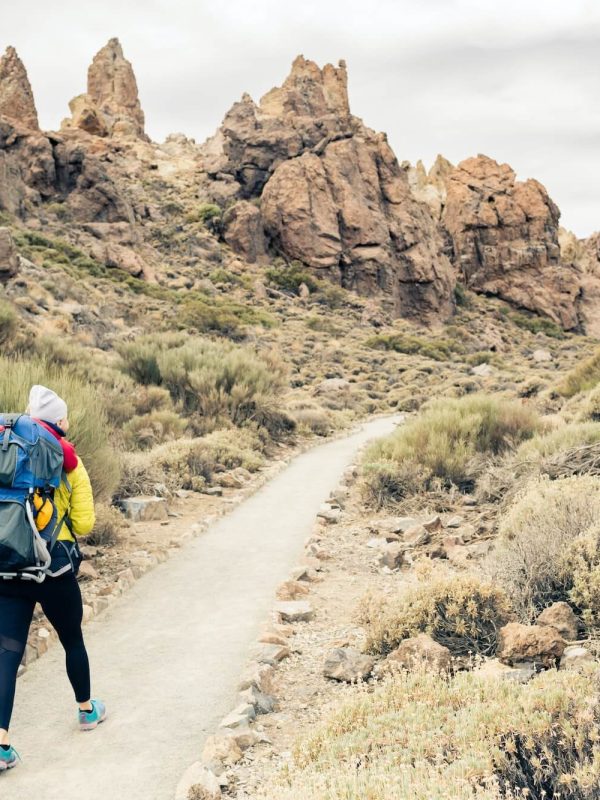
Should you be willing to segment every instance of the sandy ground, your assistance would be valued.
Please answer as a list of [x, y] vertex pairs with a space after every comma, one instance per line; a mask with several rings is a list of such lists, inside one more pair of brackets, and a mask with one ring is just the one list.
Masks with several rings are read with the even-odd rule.
[[132, 800], [170, 800], [183, 770], [200, 755], [203, 739], [235, 705], [235, 687], [250, 650], [273, 603], [275, 589], [301, 557], [303, 542], [311, 531], [318, 508], [357, 451], [368, 439], [389, 433], [398, 421], [392, 417], [373, 421], [349, 437], [326, 444], [301, 455], [267, 485], [146, 576], [85, 629], [93, 670], [94, 695], [106, 700], [110, 717], [100, 729], [83, 735], [77, 729], [71, 691], [64, 673], [62, 650], [55, 646], [45, 657], [32, 664], [19, 683], [12, 731], [13, 741], [24, 761], [18, 768], [2, 776], [1, 800], [73, 800], [88, 796]]

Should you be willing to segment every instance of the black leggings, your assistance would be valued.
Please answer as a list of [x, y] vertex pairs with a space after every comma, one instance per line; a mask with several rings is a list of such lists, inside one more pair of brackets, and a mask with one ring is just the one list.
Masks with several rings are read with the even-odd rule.
[[66, 652], [66, 669], [78, 703], [82, 703], [90, 699], [90, 678], [89, 663], [81, 628], [83, 610], [81, 594], [76, 578], [72, 572], [57, 578], [48, 577], [41, 585], [31, 581], [13, 580], [5, 581], [0, 578], [0, 729], [8, 729], [13, 707], [17, 673], [24, 651], [35, 605], [39, 601], [48, 620], [55, 629]]

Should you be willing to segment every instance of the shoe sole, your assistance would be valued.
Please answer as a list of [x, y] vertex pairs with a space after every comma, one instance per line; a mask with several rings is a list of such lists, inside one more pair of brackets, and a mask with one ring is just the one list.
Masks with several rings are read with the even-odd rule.
[[0, 772], [9, 770], [17, 766], [17, 761], [15, 758], [15, 760], [9, 763], [3, 762], [5, 763], [0, 763]]
[[80, 730], [84, 732], [93, 730], [98, 727], [98, 725], [105, 721], [107, 715], [106, 710], [101, 717], [96, 721], [92, 723], [80, 723]]

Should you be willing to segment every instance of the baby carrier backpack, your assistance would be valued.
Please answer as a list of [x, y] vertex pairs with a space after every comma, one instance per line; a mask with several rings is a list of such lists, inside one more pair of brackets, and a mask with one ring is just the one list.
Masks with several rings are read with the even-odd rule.
[[59, 442], [51, 433], [29, 416], [22, 414], [0, 414], [0, 579], [29, 579], [42, 583], [51, 564], [51, 552], [66, 518], [59, 519], [53, 499], [54, 493], [63, 478], [63, 453]]

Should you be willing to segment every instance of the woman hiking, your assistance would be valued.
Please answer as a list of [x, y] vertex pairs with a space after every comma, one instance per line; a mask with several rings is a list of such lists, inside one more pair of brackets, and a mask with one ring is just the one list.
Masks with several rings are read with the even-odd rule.
[[17, 765], [18, 755], [10, 743], [9, 728], [15, 693], [17, 672], [24, 652], [35, 605], [39, 602], [48, 620], [55, 629], [66, 653], [66, 669], [79, 709], [78, 714], [80, 730], [89, 731], [106, 718], [106, 707], [100, 700], [91, 700], [89, 663], [81, 628], [83, 612], [81, 595], [76, 577], [81, 558], [75, 536], [84, 536], [92, 530], [95, 520], [94, 505], [91, 484], [87, 473], [73, 446], [65, 438], [69, 426], [67, 405], [55, 392], [37, 384], [30, 391], [27, 414], [45, 427], [59, 442], [63, 451], [63, 480], [53, 496], [60, 520], [66, 518], [52, 552], [52, 562], [44, 583], [17, 579], [0, 580], [0, 772]]

